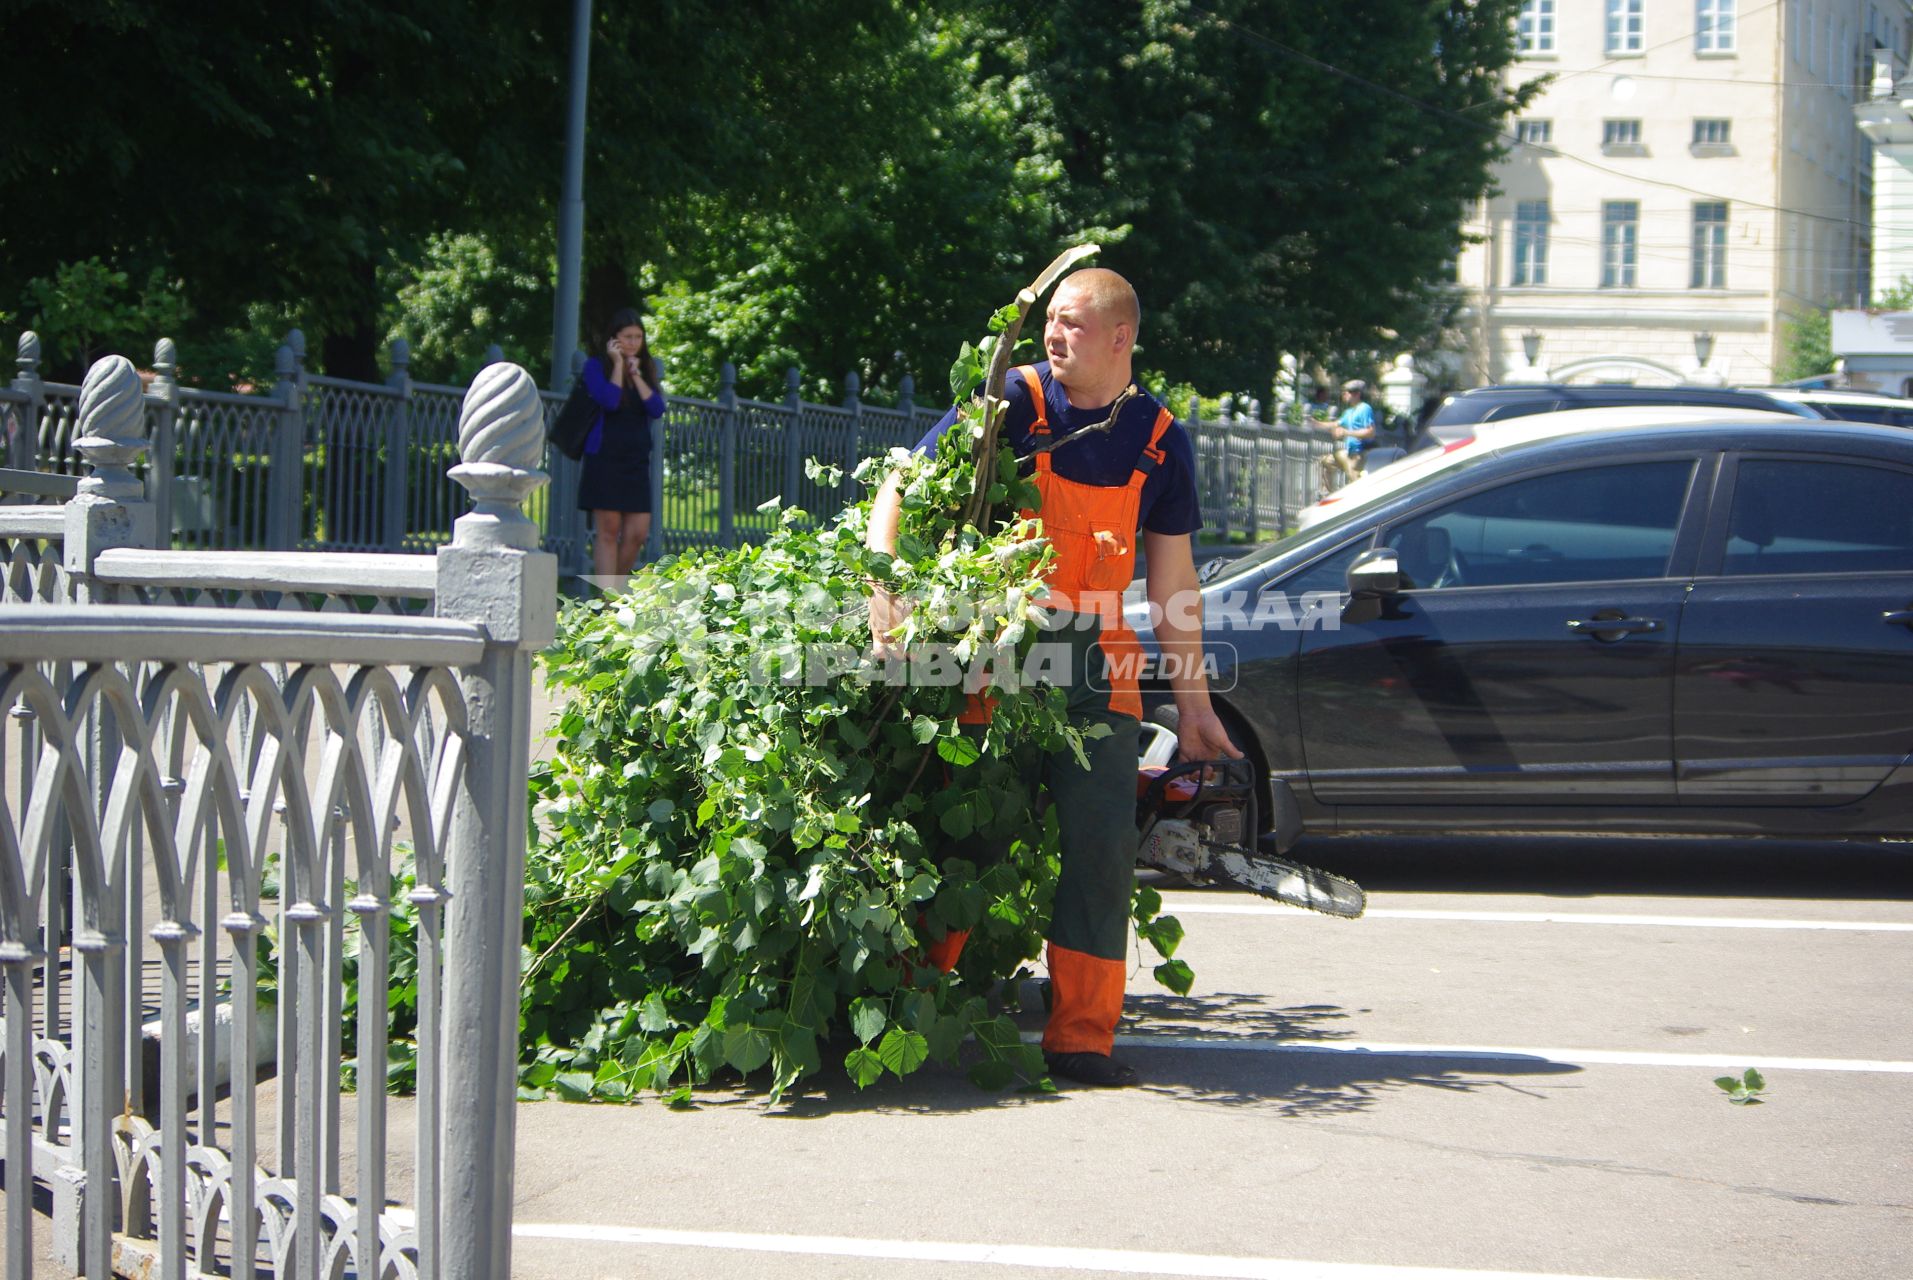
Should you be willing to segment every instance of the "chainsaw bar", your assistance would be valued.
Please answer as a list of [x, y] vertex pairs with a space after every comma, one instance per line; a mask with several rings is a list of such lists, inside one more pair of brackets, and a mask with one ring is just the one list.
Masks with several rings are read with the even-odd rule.
[[1298, 907], [1342, 918], [1358, 918], [1365, 912], [1366, 892], [1352, 880], [1323, 870], [1264, 853], [1205, 840], [1198, 825], [1183, 819], [1165, 818], [1152, 823], [1139, 842], [1138, 859], [1141, 863], [1174, 873], [1198, 884], [1225, 884]]

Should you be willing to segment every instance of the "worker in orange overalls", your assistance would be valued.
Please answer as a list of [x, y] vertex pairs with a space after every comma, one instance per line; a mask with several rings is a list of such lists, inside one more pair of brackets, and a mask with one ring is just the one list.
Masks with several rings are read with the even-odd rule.
[[[1141, 703], [1135, 675], [1140, 644], [1122, 620], [1120, 596], [1135, 574], [1135, 540], [1140, 535], [1146, 555], [1148, 594], [1163, 618], [1154, 631], [1170, 671], [1179, 718], [1180, 754], [1185, 761], [1240, 757], [1213, 709], [1203, 673], [1199, 591], [1190, 536], [1201, 527], [1190, 438], [1165, 407], [1140, 391], [1125, 403], [1113, 428], [1064, 444], [1070, 434], [1101, 423], [1132, 380], [1132, 353], [1140, 321], [1139, 301], [1129, 283], [1113, 271], [1086, 268], [1065, 278], [1052, 297], [1044, 330], [1045, 362], [1016, 369], [1008, 380], [1003, 437], [1022, 457], [1053, 443], [1033, 460], [1044, 531], [1058, 555], [1049, 579], [1052, 606], [1069, 613], [1054, 635], [1071, 646], [1068, 697], [1071, 715], [1083, 726], [1105, 724], [1112, 732], [1087, 742], [1088, 770], [1066, 752], [1044, 757], [1038, 778], [1058, 808], [1062, 869], [1047, 937], [1052, 1003], [1042, 1045], [1051, 1074], [1097, 1086], [1133, 1084], [1136, 1072], [1110, 1054], [1123, 1000], [1137, 836], [1134, 820]], [[874, 502], [866, 541], [872, 549], [894, 554], [902, 504], [893, 480]], [[880, 654], [894, 651], [893, 633], [906, 619], [900, 603], [880, 588], [871, 600], [872, 638]], [[928, 959], [946, 970], [955, 964], [963, 936], [953, 932], [930, 947]], [[953, 410], [919, 447], [929, 448], [957, 416]]]

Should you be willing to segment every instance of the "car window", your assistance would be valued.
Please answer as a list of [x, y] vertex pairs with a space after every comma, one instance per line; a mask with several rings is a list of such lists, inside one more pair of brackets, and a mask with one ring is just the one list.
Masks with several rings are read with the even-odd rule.
[[1816, 406], [1824, 413], [1843, 420], [1900, 427], [1913, 426], [1913, 410], [1891, 406], [1817, 402]]
[[1354, 559], [1371, 545], [1372, 538], [1363, 537], [1325, 556], [1282, 580], [1281, 587], [1294, 601], [1309, 593], [1327, 592], [1344, 592], [1347, 588], [1347, 572]]
[[1913, 473], [1847, 463], [1751, 458], [1739, 463], [1722, 572], [1729, 575], [1903, 572], [1913, 567]]
[[1415, 588], [1545, 584], [1663, 577], [1694, 468], [1690, 459], [1589, 467], [1523, 478], [1467, 497], [1391, 528], [1383, 542], [1396, 548], [1402, 569]]

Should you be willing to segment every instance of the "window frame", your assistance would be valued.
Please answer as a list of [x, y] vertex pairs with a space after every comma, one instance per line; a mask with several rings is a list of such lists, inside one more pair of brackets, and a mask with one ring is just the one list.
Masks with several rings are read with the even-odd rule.
[[1516, 121], [1516, 140], [1518, 145], [1552, 146], [1552, 130], [1553, 118], [1523, 118]]
[[[1727, 288], [1727, 230], [1731, 222], [1731, 201], [1695, 201], [1691, 207], [1690, 254], [1690, 289], [1722, 290]], [[1717, 210], [1720, 216], [1703, 218], [1703, 211]]]
[[1701, 57], [1722, 57], [1737, 56], [1738, 18], [1736, 0], [1695, 0], [1695, 54]]
[[1643, 55], [1645, 50], [1644, 0], [1607, 0], [1604, 13], [1604, 54], [1611, 58]]
[[1517, 201], [1514, 222], [1513, 243], [1514, 255], [1510, 277], [1512, 287], [1545, 287], [1548, 283], [1550, 227], [1553, 219], [1549, 200]]
[[[1599, 287], [1603, 289], [1630, 289], [1638, 287], [1640, 201], [1636, 200], [1602, 201], [1601, 252], [1601, 282]], [[1622, 207], [1631, 210], [1631, 216], [1620, 218], [1616, 214]], [[1618, 250], [1625, 255], [1619, 259], [1614, 258]], [[1622, 227], [1626, 229], [1624, 236], [1620, 231]]]
[[1523, 57], [1552, 57], [1556, 54], [1558, 28], [1556, 0], [1520, 0], [1515, 21], [1515, 37], [1516, 53]]

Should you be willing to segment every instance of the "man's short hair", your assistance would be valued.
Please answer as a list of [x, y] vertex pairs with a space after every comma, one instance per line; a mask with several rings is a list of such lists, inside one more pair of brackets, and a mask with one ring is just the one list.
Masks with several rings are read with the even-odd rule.
[[1140, 329], [1140, 304], [1134, 289], [1123, 276], [1105, 268], [1084, 268], [1065, 277], [1063, 284], [1073, 287], [1085, 295], [1094, 309], [1118, 323], [1126, 323], [1132, 328], [1132, 337]]
[[1367, 388], [1366, 381], [1359, 379], [1350, 379], [1343, 384], [1343, 391], [1352, 392], [1360, 396], [1365, 395]]

